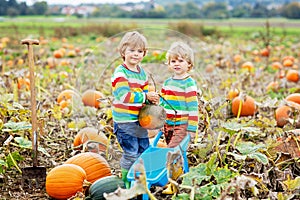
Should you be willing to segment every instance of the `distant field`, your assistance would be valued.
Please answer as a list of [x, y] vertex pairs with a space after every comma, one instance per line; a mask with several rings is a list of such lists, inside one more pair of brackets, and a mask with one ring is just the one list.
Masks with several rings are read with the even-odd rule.
[[[3, 37], [9, 35], [22, 35], [21, 37], [29, 34], [49, 36], [53, 36], [55, 27], [80, 27], [90, 25], [112, 24], [123, 25], [131, 24], [140, 28], [157, 28], [161, 29], [168, 28], [170, 23], [188, 22], [191, 23], [200, 24], [207, 28], [215, 29], [222, 33], [235, 37], [236, 36], [246, 35], [252, 32], [265, 30], [267, 19], [239, 19], [217, 20], [187, 19], [139, 19], [117, 18], [102, 18], [80, 19], [73, 17], [32, 17], [7, 18], [2, 18], [0, 22], [0, 30], [1, 28], [0, 36]], [[289, 20], [281, 18], [272, 18], [268, 20], [270, 26], [270, 30], [277, 34], [296, 35], [300, 35], [300, 20]]]

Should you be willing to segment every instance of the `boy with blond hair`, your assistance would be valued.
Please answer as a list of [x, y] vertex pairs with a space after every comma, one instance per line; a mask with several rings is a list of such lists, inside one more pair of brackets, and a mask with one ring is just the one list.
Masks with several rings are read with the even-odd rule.
[[194, 65], [194, 56], [193, 51], [186, 43], [180, 42], [174, 42], [171, 46], [166, 55], [168, 67], [173, 72], [173, 76], [164, 81], [161, 91], [161, 94], [164, 100], [160, 101], [160, 105], [163, 106], [166, 111], [167, 115], [166, 121], [164, 127], [164, 133], [166, 141], [169, 147], [176, 147], [184, 139], [187, 134], [191, 134], [191, 138], [194, 138], [198, 131], [198, 119], [199, 121], [198, 107], [197, 86], [196, 82], [189, 73]]
[[128, 171], [134, 162], [149, 145], [148, 131], [139, 125], [138, 116], [143, 104], [148, 100], [153, 103], [157, 103], [159, 100], [159, 95], [155, 92], [148, 92], [148, 77], [145, 71], [140, 65], [140, 63], [146, 54], [147, 50], [147, 40], [143, 35], [136, 31], [132, 31], [125, 34], [121, 40], [119, 46], [119, 53], [123, 60], [122, 64], [116, 68], [111, 78], [112, 84], [112, 93], [114, 98], [113, 103], [113, 111], [112, 111], [114, 126], [114, 132], [120, 145], [123, 149], [123, 153], [120, 162], [122, 175], [122, 179], [125, 183], [127, 188], [130, 187], [127, 178]]

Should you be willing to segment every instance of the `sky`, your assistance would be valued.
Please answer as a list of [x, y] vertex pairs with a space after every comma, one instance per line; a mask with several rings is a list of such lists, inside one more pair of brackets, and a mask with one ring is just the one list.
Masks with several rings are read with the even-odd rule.
[[[54, 4], [63, 4], [78, 5], [82, 3], [119, 3], [136, 2], [134, 3], [143, 1], [145, 2], [150, 0], [62, 0], [44, 0], [49, 4], [47, 5]], [[17, 0], [17, 2], [26, 2], [27, 5], [31, 5], [35, 2], [41, 1], [43, 0]]]

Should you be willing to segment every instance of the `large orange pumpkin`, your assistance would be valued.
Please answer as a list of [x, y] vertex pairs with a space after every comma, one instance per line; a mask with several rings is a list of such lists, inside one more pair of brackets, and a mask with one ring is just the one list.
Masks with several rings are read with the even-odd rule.
[[108, 144], [108, 139], [105, 134], [101, 132], [99, 134], [97, 129], [92, 127], [86, 127], [82, 129], [76, 134], [76, 135], [73, 142], [73, 146], [75, 147], [85, 143], [86, 142], [90, 140], [94, 141], [99, 142], [99, 150], [103, 152], [105, 152]]
[[100, 91], [90, 89], [86, 91], [82, 94], [82, 101], [84, 105], [92, 107], [99, 108], [100, 104], [100, 102], [96, 100], [100, 98], [101, 98], [105, 97], [104, 96]]
[[255, 114], [256, 110], [255, 100], [251, 97], [247, 95], [245, 96], [241, 95], [236, 97], [232, 100], [232, 112], [234, 116], [237, 116], [238, 114], [240, 103], [242, 104], [241, 107], [240, 117], [241, 116], [250, 116]]
[[65, 163], [70, 164], [75, 164], [79, 166], [84, 169], [87, 175], [87, 180], [92, 183], [100, 178], [112, 175], [111, 173], [111, 169], [106, 159], [99, 154], [98, 153], [88, 152], [83, 152], [85, 153], [80, 153], [68, 159]]
[[54, 168], [47, 174], [46, 181], [46, 191], [48, 195], [56, 199], [67, 199], [73, 196], [78, 192], [83, 192], [85, 184], [87, 183], [86, 178], [87, 178], [86, 173], [82, 168], [77, 165], [73, 164], [64, 164]]

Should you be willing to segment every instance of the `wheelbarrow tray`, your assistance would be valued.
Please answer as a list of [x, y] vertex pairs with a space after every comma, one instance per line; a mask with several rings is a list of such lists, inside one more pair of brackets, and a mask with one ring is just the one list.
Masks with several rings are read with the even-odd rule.
[[131, 168], [130, 169], [127, 176], [128, 181], [133, 182], [134, 180], [134, 166], [138, 163], [140, 158], [143, 160], [148, 186], [150, 189], [151, 185], [161, 186], [165, 186], [168, 182], [167, 169], [166, 167], [167, 157], [168, 152], [174, 152], [180, 150], [182, 153], [183, 158], [184, 162], [183, 164], [185, 174], [187, 171], [188, 173], [188, 163], [186, 153], [190, 139], [190, 135], [187, 135], [183, 140], [177, 147], [171, 148], [165, 148], [157, 147], [157, 143], [160, 138], [162, 134], [161, 130], [156, 136], [153, 142], [141, 155], [135, 162]]

